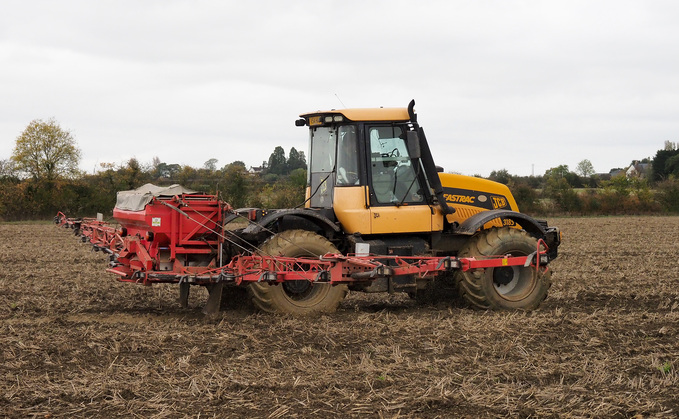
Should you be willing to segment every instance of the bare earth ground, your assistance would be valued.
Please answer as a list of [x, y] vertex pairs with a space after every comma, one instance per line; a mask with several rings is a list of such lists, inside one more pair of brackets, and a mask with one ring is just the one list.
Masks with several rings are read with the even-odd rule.
[[532, 313], [474, 311], [453, 303], [420, 306], [403, 296], [352, 294], [335, 314], [305, 319], [260, 314], [247, 309], [228, 310], [208, 319], [199, 312], [208, 293], [198, 287], [192, 290], [189, 310], [178, 308], [176, 286], [145, 287], [119, 283], [105, 273], [106, 257], [92, 251], [67, 231], [48, 224], [0, 224], [0, 416], [17, 417], [281, 417], [367, 416], [372, 417], [675, 417], [679, 415], [679, 286], [679, 217], [623, 217], [619, 218], [569, 218], [549, 220], [563, 229], [565, 238], [560, 257], [553, 264], [555, 282], [543, 307]]

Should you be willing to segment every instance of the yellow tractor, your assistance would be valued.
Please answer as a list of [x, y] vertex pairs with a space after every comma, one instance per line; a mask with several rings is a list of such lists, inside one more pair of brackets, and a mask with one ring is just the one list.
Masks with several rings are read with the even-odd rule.
[[[294, 257], [317, 256], [329, 253], [410, 256], [445, 256], [481, 259], [502, 256], [528, 256], [540, 250], [547, 253], [547, 263], [556, 257], [560, 239], [559, 230], [520, 212], [510, 191], [505, 185], [479, 178], [445, 173], [435, 163], [423, 130], [419, 125], [412, 101], [407, 108], [347, 109], [311, 112], [300, 115], [295, 125], [308, 127], [310, 148], [306, 200], [303, 208], [276, 210], [247, 209], [247, 214], [252, 223], [236, 234], [265, 255]], [[249, 285], [250, 296], [255, 304], [263, 310], [297, 314], [335, 310], [348, 291], [379, 292], [404, 292], [417, 296], [431, 291], [438, 281], [413, 275], [401, 275], [338, 285], [297, 281], [279, 283], [259, 282]], [[551, 271], [526, 265], [499, 267], [442, 273], [438, 278], [454, 286], [462, 297], [476, 308], [533, 310], [546, 298], [551, 282]]]

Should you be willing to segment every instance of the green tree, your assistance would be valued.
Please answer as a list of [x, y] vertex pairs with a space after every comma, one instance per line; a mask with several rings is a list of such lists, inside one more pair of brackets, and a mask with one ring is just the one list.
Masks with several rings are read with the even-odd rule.
[[512, 193], [521, 212], [534, 214], [538, 213], [542, 210], [538, 192], [525, 182], [520, 183], [513, 183], [510, 188]]
[[128, 190], [137, 188], [148, 182], [150, 180], [147, 172], [144, 171], [137, 159], [133, 157], [128, 160], [126, 166], [120, 168], [117, 172], [118, 184], [119, 190]]
[[166, 180], [175, 178], [178, 173], [183, 169], [179, 164], [168, 164], [164, 162], [159, 162], [161, 163], [156, 164], [154, 169], [151, 172], [152, 177], [159, 182], [165, 182]]
[[246, 164], [242, 161], [238, 160], [233, 162], [225, 166], [222, 170], [226, 170], [229, 166], [235, 165], [240, 166], [244, 168], [246, 168]]
[[288, 173], [287, 162], [284, 149], [280, 146], [277, 146], [272, 153], [269, 158], [268, 163], [268, 172], [274, 174], [279, 175], [283, 175]]
[[245, 166], [242, 162], [236, 161], [224, 167], [223, 171], [223, 185], [222, 189], [224, 193], [225, 200], [235, 208], [241, 208], [246, 206], [249, 192], [250, 191], [248, 179], [249, 175], [246, 170]]
[[307, 169], [307, 164], [304, 153], [303, 151], [297, 151], [293, 146], [290, 150], [288, 159], [287, 163], [289, 172], [291, 172], [297, 169]]
[[658, 196], [658, 200], [664, 210], [675, 213], [679, 213], [679, 180], [674, 178], [670, 179], [667, 179], [657, 184]]
[[560, 165], [553, 168], [548, 169], [545, 174], [545, 180], [548, 184], [550, 179], [553, 181], [552, 186], [556, 183], [553, 182], [562, 178], [567, 182], [570, 187], [575, 188], [582, 187], [582, 183], [578, 175], [570, 171], [568, 165]]
[[176, 183], [192, 189], [194, 182], [198, 179], [197, 170], [189, 165], [184, 165], [176, 175], [176, 178], [173, 179]]
[[288, 182], [295, 188], [301, 192], [302, 200], [306, 189], [307, 181], [307, 170], [299, 168], [292, 171], [288, 177]]
[[569, 169], [568, 165], [559, 165], [559, 166], [552, 168], [548, 169], [545, 173], [545, 177], [548, 178], [564, 178], [570, 172]]
[[557, 206], [559, 210], [570, 213], [578, 212], [581, 208], [581, 202], [578, 197], [577, 194], [565, 177], [549, 177], [547, 180], [545, 191], [548, 197], [552, 199]]
[[674, 143], [666, 142], [664, 149], [657, 151], [652, 163], [652, 181], [659, 182], [667, 179], [672, 175], [676, 176], [679, 175], [679, 150], [676, 149]]
[[511, 178], [511, 176], [508, 171], [507, 169], [501, 169], [497, 171], [493, 170], [490, 174], [489, 179], [506, 185], [510, 182]]
[[676, 152], [678, 153], [666, 159], [664, 167], [665, 170], [664, 170], [667, 175], [674, 175], [676, 178], [679, 174], [679, 151]]
[[218, 159], [214, 158], [209, 158], [204, 164], [203, 168], [211, 172], [213, 172], [216, 170], [217, 166]]
[[46, 122], [37, 119], [30, 122], [26, 128], [17, 138], [15, 147], [13, 151], [12, 160], [16, 165], [17, 169], [28, 174], [36, 180], [40, 179], [51, 182], [60, 177], [72, 177], [78, 175], [78, 166], [81, 157], [81, 153], [73, 137], [69, 131], [62, 129], [54, 119], [50, 119]]

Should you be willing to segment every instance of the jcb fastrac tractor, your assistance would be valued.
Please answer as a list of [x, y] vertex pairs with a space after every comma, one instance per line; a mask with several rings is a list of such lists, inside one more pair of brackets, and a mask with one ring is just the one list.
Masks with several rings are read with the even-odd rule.
[[[69, 223], [97, 247], [113, 254], [110, 271], [119, 275], [120, 280], [140, 283], [179, 282], [181, 303], [187, 305], [189, 285], [204, 285], [210, 290], [207, 311], [216, 311], [222, 294], [238, 295], [233, 286], [247, 287], [251, 300], [263, 311], [299, 314], [334, 311], [349, 290], [367, 292], [405, 292], [415, 297], [436, 292], [436, 284], [449, 284], [474, 307], [500, 309], [535, 309], [545, 298], [551, 283], [551, 272], [546, 265], [556, 257], [561, 238], [559, 230], [518, 211], [516, 203], [507, 186], [479, 178], [444, 173], [435, 163], [423, 130], [418, 124], [413, 101], [405, 108], [346, 109], [304, 113], [295, 125], [309, 128], [309, 153], [308, 184], [304, 206], [296, 209], [233, 209], [214, 196], [175, 190], [168, 192], [139, 190], [119, 193], [119, 204], [128, 193], [147, 196], [143, 204], [133, 208], [117, 205], [113, 216], [123, 227], [119, 230], [100, 230], [96, 223], [59, 217], [59, 223]], [[249, 224], [234, 229], [228, 224], [246, 218]]]

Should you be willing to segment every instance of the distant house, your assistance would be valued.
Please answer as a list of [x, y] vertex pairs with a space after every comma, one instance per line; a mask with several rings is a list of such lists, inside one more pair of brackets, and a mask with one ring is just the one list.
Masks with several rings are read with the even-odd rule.
[[262, 166], [254, 167], [252, 165], [248, 171], [248, 173], [255, 175], [256, 174], [260, 174], [264, 171], [264, 167]]
[[625, 169], [615, 168], [616, 169], [611, 169], [608, 174], [609, 179], [610, 179], [617, 176], [622, 175], [624, 174], [626, 170]]
[[627, 178], [642, 178], [640, 179], [646, 178], [650, 170], [651, 163], [641, 163], [635, 160], [626, 170], [625, 174]]

